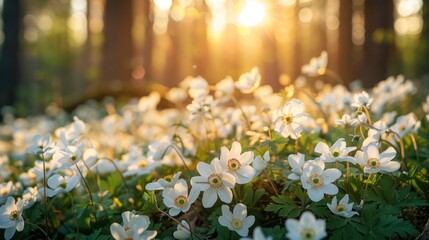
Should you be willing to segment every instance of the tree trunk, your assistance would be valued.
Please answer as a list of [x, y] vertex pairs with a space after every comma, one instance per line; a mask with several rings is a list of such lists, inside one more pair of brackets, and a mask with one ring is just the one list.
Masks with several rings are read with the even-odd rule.
[[128, 82], [131, 77], [131, 63], [133, 50], [132, 31], [132, 1], [130, 0], [121, 1], [113, 0], [106, 0], [104, 22], [104, 39], [102, 71], [103, 81], [106, 81], [110, 83], [123, 83]]
[[378, 82], [386, 78], [389, 56], [392, 52], [394, 46], [393, 41], [394, 36], [393, 27], [393, 0], [387, 1], [365, 1], [365, 32], [364, 55], [362, 74], [362, 79], [366, 87], [370, 87], [374, 85]]
[[345, 83], [353, 81], [356, 76], [353, 76], [353, 66], [355, 65], [354, 61], [353, 52], [352, 31], [352, 24], [353, 4], [353, 0], [344, 0], [340, 2], [340, 9], [339, 16], [340, 20], [339, 31], [339, 36], [338, 59], [338, 73]]
[[16, 88], [19, 81], [19, 53], [21, 21], [21, 4], [19, 0], [5, 0], [3, 7], [3, 18], [4, 40], [1, 53], [0, 66], [0, 107], [6, 105], [14, 105]]

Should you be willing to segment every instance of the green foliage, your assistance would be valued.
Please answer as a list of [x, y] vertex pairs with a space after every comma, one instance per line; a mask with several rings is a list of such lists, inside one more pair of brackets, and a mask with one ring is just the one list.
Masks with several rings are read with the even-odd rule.
[[301, 210], [297, 204], [289, 197], [284, 195], [280, 196], [275, 196], [271, 198], [273, 202], [274, 203], [270, 203], [266, 206], [265, 211], [270, 212], [276, 213], [279, 217], [283, 217], [294, 218], [300, 215], [301, 211]]

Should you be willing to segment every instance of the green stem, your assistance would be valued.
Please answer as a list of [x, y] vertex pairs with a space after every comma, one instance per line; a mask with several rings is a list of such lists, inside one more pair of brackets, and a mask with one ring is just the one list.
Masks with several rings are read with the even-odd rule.
[[96, 213], [96, 209], [93, 198], [91, 189], [90, 188], [88, 183], [83, 175], [83, 174], [80, 169], [78, 165], [76, 164], [78, 163], [75, 164], [77, 169], [78, 169], [78, 171], [81, 176], [85, 186], [88, 192], [90, 198], [90, 202], [93, 209], [95, 221], [97, 221]]
[[190, 170], [186, 163], [184, 158], [182, 154], [177, 147], [173, 144], [171, 144], [170, 147], [172, 147], [176, 152], [179, 156], [179, 157], [183, 163], [183, 164], [188, 172], [190, 172]]
[[37, 225], [27, 221], [25, 221], [25, 223], [37, 229], [43, 233], [45, 235], [46, 239], [50, 240], [49, 236], [48, 235], [42, 228]]
[[79, 229], [78, 222], [76, 215], [76, 212], [73, 199], [72, 195], [69, 193], [67, 194], [69, 195], [71, 202], [73, 216], [76, 226], [77, 236], [78, 240], [80, 240], [80, 233]]
[[46, 227], [48, 226], [47, 209], [47, 183], [46, 168], [45, 159], [42, 152], [42, 154], [40, 154], [42, 159], [43, 165], [43, 196], [44, 214], [45, 225]]
[[166, 212], [162, 210], [157, 206], [157, 202], [155, 201], [157, 210], [169, 218], [176, 223], [180, 225], [185, 229], [189, 230], [197, 239], [201, 239], [198, 235], [189, 228], [188, 228], [185, 226], [179, 221], [170, 215]]
[[413, 145], [416, 155], [417, 161], [420, 162], [419, 152], [417, 144], [416, 139], [413, 133], [410, 134]]
[[107, 158], [101, 158], [104, 159], [110, 162], [114, 166], [115, 170], [115, 171], [119, 173], [122, 180], [129, 194], [131, 191], [131, 190], [129, 186], [127, 184], [125, 178], [122, 173], [119, 169], [115, 162], [111, 159]]
[[250, 123], [243, 109], [239, 103], [238, 103], [237, 99], [233, 96], [231, 96], [231, 98], [234, 103], [238, 108], [242, 114], [245, 121], [246, 125], [249, 131], [250, 129], [251, 131]]

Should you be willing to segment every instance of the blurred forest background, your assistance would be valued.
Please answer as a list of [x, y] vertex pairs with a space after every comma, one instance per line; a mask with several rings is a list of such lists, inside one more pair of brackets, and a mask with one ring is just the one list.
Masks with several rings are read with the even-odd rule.
[[63, 107], [70, 108], [91, 98], [99, 99], [105, 96], [142, 96], [152, 89], [154, 85], [175, 86], [188, 75], [200, 75], [213, 84], [228, 75], [235, 79], [256, 65], [261, 71], [263, 84], [270, 84], [276, 89], [280, 88], [279, 77], [287, 75], [292, 81], [300, 75], [301, 65], [307, 63], [312, 57], [319, 56], [322, 50], [327, 50], [329, 57], [328, 67], [339, 74], [347, 83], [360, 78], [367, 88], [390, 75], [404, 74], [407, 78], [429, 81], [429, 1], [415, 0], [198, 0], [0, 0], [1, 25], [0, 40], [0, 106], [11, 105], [15, 107], [18, 114], [32, 114], [42, 112], [48, 103], [54, 102]]

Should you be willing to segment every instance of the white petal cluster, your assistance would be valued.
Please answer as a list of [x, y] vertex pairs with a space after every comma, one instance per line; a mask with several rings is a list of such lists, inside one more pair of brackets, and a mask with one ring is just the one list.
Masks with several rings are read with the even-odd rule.
[[363, 169], [364, 173], [369, 173], [388, 172], [392, 172], [397, 171], [400, 167], [400, 163], [396, 161], [391, 161], [396, 155], [395, 149], [391, 147], [387, 148], [384, 152], [380, 153], [378, 145], [375, 143], [370, 143], [364, 151], [360, 150], [356, 152], [355, 157], [359, 165], [365, 168]]
[[320, 56], [319, 57], [315, 57], [310, 60], [309, 64], [306, 64], [302, 66], [301, 71], [304, 74], [310, 76], [316, 76], [325, 74], [327, 66], [328, 60], [328, 55], [326, 51], [322, 51]]
[[303, 171], [301, 177], [301, 181], [303, 188], [307, 190], [308, 195], [312, 201], [317, 202], [323, 199], [324, 194], [333, 195], [338, 194], [338, 187], [332, 183], [342, 175], [340, 170], [333, 168], [325, 170], [325, 166], [324, 162], [319, 160], [320, 161], [308, 161], [304, 164]]
[[293, 219], [287, 219], [285, 224], [287, 231], [286, 237], [291, 240], [301, 240], [305, 239], [312, 240], [318, 240], [323, 238], [327, 236], [326, 229], [325, 231], [326, 225], [325, 220], [321, 219], [316, 219], [314, 215], [310, 212], [304, 212], [301, 216], [299, 220]]
[[335, 214], [346, 218], [350, 218], [355, 215], [359, 215], [356, 211], [352, 211], [353, 205], [353, 203], [349, 203], [349, 195], [347, 194], [338, 202], [337, 203], [337, 198], [335, 195], [330, 204], [328, 203], [327, 205], [331, 212]]
[[301, 132], [303, 129], [302, 125], [304, 121], [309, 117], [304, 111], [304, 106], [300, 100], [293, 99], [287, 103], [282, 107], [272, 112], [271, 118], [273, 122], [275, 131], [285, 138], [290, 137], [293, 139], [297, 139], [301, 136]]
[[229, 230], [237, 232], [240, 236], [244, 237], [248, 235], [249, 231], [249, 228], [253, 225], [255, 221], [255, 217], [252, 215], [247, 217], [247, 206], [239, 202], [234, 208], [232, 213], [227, 205], [222, 205], [221, 209], [223, 214], [218, 218], [219, 223], [223, 226], [227, 227]]
[[4, 238], [7, 240], [11, 239], [14, 235], [16, 231], [22, 231], [24, 228], [24, 220], [22, 216], [22, 212], [24, 207], [24, 201], [20, 200], [19, 199], [16, 203], [14, 197], [8, 197], [5, 204], [0, 207], [0, 229], [5, 229], [4, 234]]
[[314, 151], [317, 153], [322, 154], [320, 157], [324, 162], [333, 162], [337, 161], [340, 162], [349, 162], [355, 164], [356, 164], [356, 160], [352, 157], [348, 156], [349, 153], [357, 149], [355, 148], [357, 147], [346, 147], [346, 143], [344, 138], [340, 138], [330, 147], [325, 143], [323, 142], [319, 142], [316, 146]]
[[115, 240], [126, 240], [131, 239], [148, 240], [153, 239], [157, 235], [156, 231], [147, 230], [150, 224], [150, 220], [148, 216], [144, 215], [138, 215], [133, 212], [127, 211], [122, 213], [123, 224], [114, 223], [110, 226], [110, 230], [111, 234]]
[[225, 171], [221, 166], [219, 159], [216, 158], [212, 160], [210, 165], [204, 162], [199, 162], [197, 165], [197, 171], [202, 176], [196, 176], [191, 178], [191, 183], [192, 187], [190, 195], [199, 194], [202, 190], [203, 194], [202, 202], [204, 208], [208, 208], [213, 206], [219, 197], [223, 203], [230, 203], [232, 200], [233, 194], [230, 188], [234, 188], [236, 183], [236, 178], [231, 174]]

